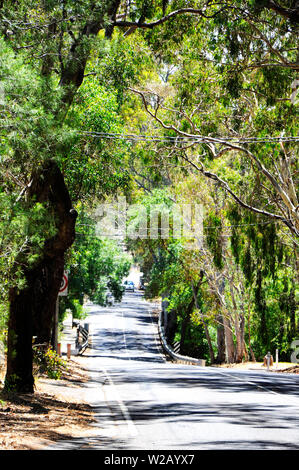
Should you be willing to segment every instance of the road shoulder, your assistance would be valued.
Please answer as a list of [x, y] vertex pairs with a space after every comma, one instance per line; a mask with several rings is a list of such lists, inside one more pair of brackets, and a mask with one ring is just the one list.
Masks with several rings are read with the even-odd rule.
[[34, 395], [6, 395], [1, 391], [0, 400], [0, 450], [41, 450], [60, 440], [66, 440], [91, 434], [94, 429], [93, 424], [95, 420], [92, 408], [85, 400], [85, 392], [88, 381], [88, 374], [82, 362], [75, 358], [67, 361], [67, 366], [59, 380], [52, 380], [43, 375], [36, 380], [36, 389]]

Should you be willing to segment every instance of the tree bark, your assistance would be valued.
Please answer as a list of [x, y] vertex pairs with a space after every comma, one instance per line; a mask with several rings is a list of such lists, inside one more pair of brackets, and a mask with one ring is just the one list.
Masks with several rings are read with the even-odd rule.
[[185, 348], [185, 344], [187, 328], [190, 322], [190, 317], [189, 308], [186, 313], [186, 315], [182, 322], [181, 327], [181, 332], [180, 347], [180, 351], [182, 354], [186, 354]]
[[227, 359], [228, 363], [234, 363], [235, 361], [235, 347], [233, 339], [233, 335], [231, 326], [229, 318], [228, 318], [225, 313], [223, 317], [225, 335], [226, 347]]
[[202, 271], [201, 274], [201, 279], [197, 287], [196, 288], [192, 282], [191, 285], [193, 293], [194, 301], [196, 309], [200, 312], [204, 328], [205, 334], [207, 340], [209, 351], [211, 365], [215, 363], [215, 357], [211, 339], [207, 324], [206, 323], [203, 318], [203, 316], [199, 307], [197, 298], [198, 290], [199, 286], [202, 281], [204, 273]]
[[217, 316], [218, 323], [217, 330], [217, 354], [216, 361], [214, 361], [218, 364], [224, 363], [226, 358], [225, 351], [225, 334], [224, 329], [223, 318], [221, 314]]
[[30, 205], [36, 202], [47, 202], [56, 217], [56, 226], [57, 232], [55, 236], [45, 241], [42, 255], [37, 263], [31, 268], [25, 267], [23, 272], [26, 283], [26, 288], [19, 290], [15, 287], [10, 290], [10, 301], [7, 368], [5, 382], [5, 389], [23, 393], [34, 393], [34, 383], [32, 369], [32, 337], [35, 333], [38, 342], [50, 343], [56, 301], [60, 286], [63, 273], [65, 252], [72, 244], [75, 238], [75, 224], [77, 213], [72, 207], [71, 201], [61, 172], [55, 160], [48, 160], [38, 171], [34, 172], [28, 197]]
[[192, 299], [188, 306], [186, 310], [185, 317], [182, 322], [181, 327], [181, 335], [180, 346], [180, 350], [184, 355], [186, 352], [185, 344], [187, 329], [189, 325], [191, 320], [190, 316], [194, 307], [195, 302], [194, 301], [194, 297], [192, 297]]
[[233, 283], [232, 285], [233, 279], [230, 282], [230, 289], [233, 307], [234, 309], [234, 320], [235, 332], [236, 342], [235, 361], [238, 363], [242, 362], [244, 355], [244, 316], [241, 312], [242, 309], [237, 304], [235, 297]]

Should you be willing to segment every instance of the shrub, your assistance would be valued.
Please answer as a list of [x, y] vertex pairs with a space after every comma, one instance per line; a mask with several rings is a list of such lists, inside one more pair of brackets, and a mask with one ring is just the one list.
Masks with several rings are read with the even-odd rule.
[[56, 380], [61, 378], [62, 372], [66, 367], [66, 363], [57, 354], [50, 346], [45, 350], [34, 348], [33, 359], [34, 363], [37, 367], [37, 373], [46, 373], [48, 377]]

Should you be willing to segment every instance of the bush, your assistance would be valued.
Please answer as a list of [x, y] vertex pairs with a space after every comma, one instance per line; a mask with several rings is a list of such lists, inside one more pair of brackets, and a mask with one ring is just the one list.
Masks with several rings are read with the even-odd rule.
[[41, 374], [46, 373], [49, 378], [57, 380], [61, 377], [63, 371], [66, 367], [66, 363], [57, 354], [50, 346], [45, 350], [35, 348], [33, 354], [33, 361], [37, 368], [37, 373]]

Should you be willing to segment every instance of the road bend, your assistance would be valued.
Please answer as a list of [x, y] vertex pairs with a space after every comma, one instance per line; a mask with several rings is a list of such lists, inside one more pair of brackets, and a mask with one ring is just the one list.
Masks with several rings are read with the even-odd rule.
[[90, 304], [88, 318], [93, 345], [86, 350], [82, 359], [90, 374], [90, 380], [86, 393], [86, 400], [93, 406], [96, 422], [92, 435], [57, 443], [54, 449], [87, 449], [144, 450], [171, 449], [220, 450], [232, 449], [241, 450], [299, 450], [299, 376], [288, 374], [254, 371], [242, 371], [178, 364], [167, 361], [162, 353], [158, 337], [157, 318], [153, 304], [145, 301], [140, 291], [125, 294], [122, 302], [111, 307], [105, 308]]

